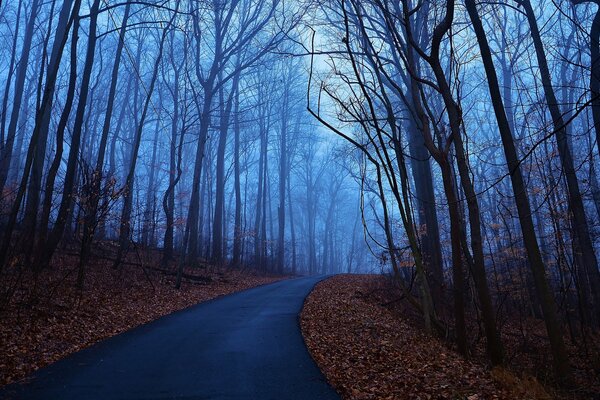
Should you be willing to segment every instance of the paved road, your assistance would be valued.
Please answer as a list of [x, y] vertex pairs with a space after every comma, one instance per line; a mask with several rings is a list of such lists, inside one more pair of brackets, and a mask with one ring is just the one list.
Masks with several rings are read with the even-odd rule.
[[29, 383], [9, 386], [0, 392], [0, 399], [86, 400], [91, 399], [196, 399], [272, 399], [327, 400], [340, 398], [326, 381], [307, 351], [300, 332], [298, 317], [303, 301], [319, 278], [310, 277], [283, 281], [245, 291], [192, 307], [99, 343], [37, 372]]

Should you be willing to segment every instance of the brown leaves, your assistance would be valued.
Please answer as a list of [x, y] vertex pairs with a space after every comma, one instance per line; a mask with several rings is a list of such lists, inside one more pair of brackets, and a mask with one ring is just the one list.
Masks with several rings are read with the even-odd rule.
[[320, 283], [307, 299], [301, 317], [301, 324], [305, 340], [313, 357], [324, 372], [330, 382], [341, 394], [344, 399], [465, 399], [476, 400], [513, 398], [509, 393], [498, 386], [485, 367], [465, 360], [450, 350], [438, 340], [427, 336], [407, 320], [399, 318], [368, 295], [381, 285], [382, 277], [370, 276], [345, 275], [337, 276]]
[[184, 282], [181, 290], [174, 289], [173, 276], [166, 276], [158, 271], [148, 271], [152, 284], [140, 268], [126, 268], [121, 272], [113, 270], [108, 263], [97, 263], [90, 267], [86, 277], [87, 287], [81, 296], [75, 289], [75, 274], [70, 273], [75, 264], [72, 259], [64, 258], [61, 263], [37, 278], [35, 283], [36, 291], [31, 288], [35, 285], [29, 280], [24, 280], [24, 284], [0, 319], [0, 385], [10, 383], [22, 378], [35, 370], [94, 343], [186, 307], [226, 294], [281, 279], [281, 277], [264, 277], [245, 272], [214, 268], [186, 270], [187, 274], [206, 277], [210, 283]]
[[[497, 399], [600, 399], [600, 382], [597, 371], [600, 339], [597, 334], [589, 334], [588, 354], [567, 342], [574, 379], [572, 388], [556, 388], [548, 378], [551, 373], [550, 351], [542, 320], [528, 319], [525, 324], [518, 324], [518, 316], [509, 315], [503, 323], [502, 337], [509, 366], [490, 370], [486, 363], [485, 344], [480, 340], [472, 349], [472, 359], [465, 360], [453, 351], [442, 341], [424, 334], [414, 310], [397, 301], [399, 294], [385, 277], [369, 275], [348, 275], [334, 277], [319, 284], [307, 299], [301, 318], [302, 331], [310, 351], [330, 382], [342, 395], [344, 399], [461, 399], [474, 400]], [[470, 320], [470, 329], [477, 330], [477, 325]]]

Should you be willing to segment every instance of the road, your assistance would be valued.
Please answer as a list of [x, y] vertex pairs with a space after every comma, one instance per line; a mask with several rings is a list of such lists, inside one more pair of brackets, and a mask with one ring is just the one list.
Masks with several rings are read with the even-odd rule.
[[184, 399], [188, 400], [221, 399], [283, 399], [320, 400], [339, 399], [309, 355], [301, 335], [298, 318], [305, 298], [320, 278], [310, 277], [287, 280], [237, 293], [191, 307], [101, 342], [38, 371], [25, 383], [7, 386], [0, 391], [0, 399], [42, 399], [46, 400], [87, 399]]

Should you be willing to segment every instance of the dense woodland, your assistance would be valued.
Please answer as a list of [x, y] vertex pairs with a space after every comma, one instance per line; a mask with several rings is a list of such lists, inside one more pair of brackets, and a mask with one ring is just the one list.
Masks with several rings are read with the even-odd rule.
[[281, 56], [292, 48], [301, 16], [300, 8], [280, 2], [153, 2], [21, 1], [2, 4], [3, 79], [1, 184], [3, 237], [0, 258], [5, 269], [27, 264], [39, 270], [47, 267], [60, 245], [78, 243], [80, 283], [84, 282], [86, 264], [95, 241], [109, 240], [118, 242], [117, 266], [134, 244], [163, 250], [163, 264], [178, 256], [182, 264], [200, 259], [237, 266], [247, 263], [271, 271], [321, 273], [366, 268], [360, 224], [357, 187], [335, 145], [324, 140], [305, 110], [307, 78], [302, 59]]
[[469, 355], [474, 340], [469, 324], [473, 319], [483, 332], [490, 364], [505, 363], [501, 328], [507, 319], [543, 319], [556, 375], [568, 383], [572, 373], [566, 344], [591, 353], [600, 323], [600, 274], [597, 256], [600, 228], [600, 184], [597, 172], [600, 149], [600, 9], [591, 1], [556, 0], [480, 2], [473, 0], [388, 1], [178, 0], [0, 0], [0, 279], [4, 280], [2, 302], [8, 302], [25, 275], [53, 268], [53, 257], [62, 252], [77, 253], [77, 282], [83, 289], [88, 265], [99, 245], [109, 243], [116, 249], [111, 261], [117, 269], [134, 249], [160, 250], [156, 264], [176, 271], [179, 286], [184, 266], [208, 262], [234, 268], [242, 266], [279, 273], [306, 274], [389, 271], [430, 333], [451, 338], [460, 353]]

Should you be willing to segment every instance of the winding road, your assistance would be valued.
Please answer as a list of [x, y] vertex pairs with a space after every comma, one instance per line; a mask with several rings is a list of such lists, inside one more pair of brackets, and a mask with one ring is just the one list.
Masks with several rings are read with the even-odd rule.
[[307, 351], [300, 330], [298, 316], [306, 296], [321, 278], [310, 277], [282, 281], [226, 296], [188, 308], [101, 342], [38, 371], [27, 382], [8, 386], [0, 391], [0, 399], [42, 399], [46, 400], [87, 399], [187, 399], [277, 399], [326, 400], [339, 398], [335, 391], [330, 387]]

